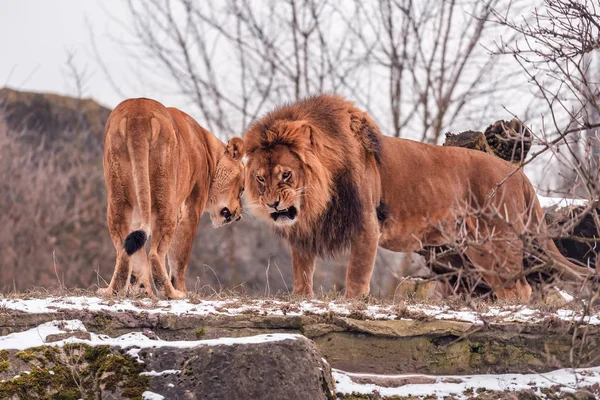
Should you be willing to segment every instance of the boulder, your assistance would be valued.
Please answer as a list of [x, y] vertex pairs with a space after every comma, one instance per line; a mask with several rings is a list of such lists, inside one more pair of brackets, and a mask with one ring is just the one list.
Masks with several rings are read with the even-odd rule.
[[291, 399], [334, 399], [334, 394], [330, 368], [316, 349], [314, 343], [308, 339], [299, 336], [294, 339], [267, 343], [203, 346], [184, 350], [166, 347], [140, 353], [140, 358], [155, 371], [176, 369], [181, 371], [176, 374], [168, 374], [152, 377], [150, 385], [152, 391], [160, 394], [169, 399]]
[[[62, 343], [58, 346], [46, 345], [20, 350], [0, 350], [0, 399], [80, 399], [164, 398], [171, 399], [334, 399], [334, 390], [330, 367], [316, 349], [312, 341], [300, 335], [284, 335], [283, 339], [269, 341], [268, 336], [266, 341], [247, 339], [227, 339], [220, 341], [172, 342], [156, 341], [162, 345], [156, 347], [124, 348], [112, 345], [90, 345], [86, 339], [75, 343]], [[65, 332], [61, 339], [81, 338], [80, 331]], [[124, 335], [121, 340], [128, 341]]]

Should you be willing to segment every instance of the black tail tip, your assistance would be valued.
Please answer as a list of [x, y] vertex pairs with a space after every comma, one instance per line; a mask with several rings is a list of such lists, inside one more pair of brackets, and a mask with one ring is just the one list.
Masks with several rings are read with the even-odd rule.
[[145, 232], [141, 230], [139, 230], [131, 233], [127, 236], [124, 242], [124, 248], [126, 252], [129, 256], [141, 249], [145, 244], [147, 240], [147, 236]]

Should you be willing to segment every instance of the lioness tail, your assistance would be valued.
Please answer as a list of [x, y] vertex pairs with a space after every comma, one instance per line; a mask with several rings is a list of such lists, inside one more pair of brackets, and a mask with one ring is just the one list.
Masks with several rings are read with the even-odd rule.
[[127, 236], [124, 242], [124, 248], [127, 254], [130, 256], [139, 250], [143, 248], [148, 238], [147, 234], [142, 230], [136, 230]]
[[121, 131], [125, 135], [127, 147], [132, 166], [133, 183], [137, 206], [139, 210], [139, 221], [134, 221], [133, 227], [135, 230], [128, 235], [124, 242], [124, 248], [128, 255], [131, 255], [143, 248], [151, 233], [151, 198], [149, 168], [149, 161], [150, 143], [152, 139], [156, 137], [160, 128], [159, 124], [154, 118], [140, 117], [124, 118], [121, 122]]

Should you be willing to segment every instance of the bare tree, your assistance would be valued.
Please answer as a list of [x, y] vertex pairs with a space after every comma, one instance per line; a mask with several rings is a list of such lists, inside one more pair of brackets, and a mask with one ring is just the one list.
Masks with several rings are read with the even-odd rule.
[[569, 186], [581, 196], [597, 201], [600, 191], [598, 186], [600, 150], [600, 140], [598, 135], [600, 108], [600, 75], [599, 69], [600, 41], [600, 2], [596, 0], [545, 0], [542, 7], [523, 17], [522, 22], [516, 22], [508, 17], [508, 13], [494, 10], [493, 17], [495, 22], [511, 29], [520, 35], [518, 40], [497, 42], [496, 54], [510, 55], [516, 60], [536, 90], [537, 96], [541, 100], [540, 109], [543, 120], [549, 120], [549, 130], [545, 131], [541, 141], [544, 145], [544, 151], [551, 151], [571, 180]]
[[480, 123], [489, 110], [484, 104], [493, 102], [494, 94], [507, 84], [506, 73], [498, 69], [498, 62], [479, 45], [486, 37], [492, 7], [503, 4], [503, 0], [458, 2], [446, 1], [427, 4], [410, 0], [379, 0], [375, 2], [344, 2], [305, 0], [268, 1], [258, 4], [247, 0], [225, 0], [203, 3], [186, 0], [129, 2], [131, 34], [136, 41], [134, 47], [146, 70], [159, 75], [200, 110], [199, 119], [218, 134], [243, 131], [253, 119], [281, 102], [298, 100], [308, 95], [329, 91], [347, 95], [375, 115], [388, 134], [415, 138], [433, 143], [438, 142], [441, 134], [458, 121]]
[[[589, 53], [590, 45], [574, 44], [577, 40], [592, 43], [594, 11], [581, 16], [573, 12], [553, 23], [553, 12], [565, 12], [564, 3], [580, 4], [573, 1], [547, 1], [548, 11], [534, 12], [535, 19], [516, 24], [508, 18], [509, 11], [515, 12], [514, 4], [503, 0], [458, 2], [452, 0], [428, 3], [405, 0], [379, 0], [375, 2], [343, 2], [304, 0], [269, 1], [257, 4], [248, 0], [224, 0], [202, 4], [186, 0], [129, 2], [133, 45], [146, 72], [157, 75], [167, 85], [190, 101], [199, 112], [199, 121], [219, 135], [238, 134], [267, 109], [286, 101], [295, 101], [305, 96], [325, 91], [335, 91], [351, 98], [374, 114], [386, 133], [437, 143], [444, 132], [464, 123], [471, 129], [490, 121], [490, 110], [500, 91], [511, 88], [511, 79], [523, 71], [502, 69], [504, 59], [497, 54], [509, 54], [516, 58], [551, 110], [555, 127], [554, 132], [543, 130], [530, 157], [514, 167], [515, 173], [543, 155], [554, 153], [555, 157], [579, 152], [578, 162], [571, 166], [587, 190], [588, 198], [597, 199], [597, 182], [586, 165], [594, 163], [593, 146], [583, 147], [569, 144], [564, 139], [580, 132], [590, 138], [590, 111], [598, 105], [592, 101], [594, 90], [590, 78], [576, 70], [578, 57]], [[499, 50], [491, 52], [486, 49], [499, 36]], [[567, 103], [567, 93], [581, 101], [577, 107]], [[562, 31], [565, 45], [553, 43]], [[580, 25], [570, 19], [582, 17], [587, 24]], [[591, 202], [586, 212], [592, 212], [596, 203]], [[559, 118], [558, 113], [562, 108], [567, 118]], [[570, 42], [570, 34], [582, 38]], [[553, 31], [544, 26], [551, 23]]]
[[[334, 25], [345, 27], [336, 22], [341, 12], [327, 1], [305, 0], [270, 1], [268, 6], [255, 9], [248, 0], [225, 0], [220, 2], [200, 3], [184, 0], [174, 2], [154, 0], [146, 0], [139, 3], [129, 2], [133, 36], [138, 40], [138, 50], [155, 62], [182, 94], [193, 102], [200, 112], [201, 119], [208, 127], [226, 135], [240, 132], [267, 107], [272, 107], [283, 100], [289, 101], [326, 90], [336, 90], [347, 81], [353, 82], [353, 76], [362, 60], [355, 60], [353, 54], [360, 51], [350, 44], [344, 31], [336, 33], [337, 41], [330, 34]], [[154, 63], [149, 68], [157, 68]]]
[[[363, 14], [368, 16], [363, 24], [354, 29], [356, 36], [370, 50], [370, 58], [377, 68], [383, 70], [388, 83], [388, 95], [392, 129], [390, 133], [397, 137], [417, 134], [419, 140], [437, 144], [442, 133], [469, 114], [476, 114], [480, 118], [485, 115], [485, 102], [494, 98], [493, 93], [504, 87], [499, 83], [508, 81], [506, 74], [498, 70], [498, 64], [479, 44], [485, 40], [486, 30], [490, 24], [488, 18], [494, 7], [504, 3], [499, 0], [488, 2], [465, 2], [447, 1], [427, 3], [410, 0], [378, 0], [378, 6], [373, 10], [369, 8], [369, 3], [364, 4], [361, 9]], [[471, 119], [471, 123], [481, 123], [481, 120]], [[477, 104], [477, 111], [469, 106]]]

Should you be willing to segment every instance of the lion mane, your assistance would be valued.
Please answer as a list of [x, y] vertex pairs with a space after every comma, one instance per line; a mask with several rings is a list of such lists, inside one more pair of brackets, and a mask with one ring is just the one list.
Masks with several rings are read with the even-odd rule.
[[[286, 147], [302, 161], [308, 184], [305, 192], [303, 208], [304, 212], [297, 223], [291, 227], [275, 227], [275, 232], [303, 251], [314, 253], [323, 258], [333, 257], [349, 248], [351, 240], [362, 226], [365, 205], [360, 193], [359, 174], [365, 163], [379, 163], [381, 153], [380, 130], [367, 114], [359, 110], [350, 102], [337, 95], [322, 95], [309, 98], [300, 103], [282, 106], [251, 126], [244, 138], [244, 144], [249, 157], [259, 151], [268, 156], [277, 152], [280, 146]], [[295, 129], [278, 129], [283, 121], [302, 121]], [[259, 196], [253, 185], [247, 185], [252, 199]], [[347, 140], [352, 137], [359, 140]]]

